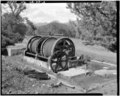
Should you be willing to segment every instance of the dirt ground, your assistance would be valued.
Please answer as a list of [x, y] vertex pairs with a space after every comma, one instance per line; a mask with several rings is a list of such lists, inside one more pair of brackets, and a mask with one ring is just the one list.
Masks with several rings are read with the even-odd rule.
[[[83, 91], [82, 91], [78, 89], [77, 88], [73, 89], [65, 85], [61, 84], [57, 84], [57, 82], [52, 78], [48, 78], [50, 77], [46, 74], [38, 72], [32, 69], [24, 64], [26, 62], [22, 61], [21, 56], [14, 56], [12, 57], [2, 57], [2, 94], [54, 94], [65, 93], [63, 94], [72, 93], [98, 93], [114, 95], [117, 94], [117, 89], [116, 76], [111, 75], [107, 76], [98, 76], [94, 74], [93, 74], [86, 76], [85, 75], [81, 76], [72, 77], [71, 79], [72, 79], [76, 82], [78, 82], [78, 86], [79, 85], [85, 90]], [[17, 62], [19, 63], [16, 63]]]
[[79, 56], [82, 54], [86, 55], [91, 57], [91, 59], [95, 59], [100, 61], [104, 61], [115, 64], [117, 63], [116, 57], [117, 59], [116, 55], [117, 57], [116, 53], [114, 53], [101, 46], [95, 45], [90, 46], [92, 45], [85, 45], [81, 42], [84, 42], [78, 39], [72, 39], [73, 43], [74, 41], [76, 51], [76, 55]]
[[[25, 62], [20, 58], [23, 56], [19, 55], [21, 56], [14, 56], [8, 57], [2, 56], [2, 94], [57, 94], [62, 93], [66, 94], [71, 93], [101, 93], [107, 95], [116, 95], [117, 93], [117, 82], [116, 75], [112, 75], [102, 76], [96, 75], [93, 73], [86, 76], [85, 75], [72, 77], [73, 80], [78, 83], [78, 85], [82, 87], [85, 90], [83, 91], [82, 91], [78, 88], [73, 89], [67, 86], [62, 84], [58, 84], [58, 82], [54, 79], [49, 77], [47, 74], [38, 72], [32, 69], [28, 66], [26, 66]], [[77, 50], [76, 55], [79, 56], [82, 54], [88, 55], [89, 56], [93, 59], [112, 63], [116, 64], [116, 53], [113, 53], [100, 46], [86, 46], [82, 43], [77, 40], [78, 39], [73, 39], [73, 41], [75, 44], [76, 52]], [[101, 66], [97, 65], [94, 63], [93, 62], [90, 68], [92, 70], [96, 70], [101, 68]]]

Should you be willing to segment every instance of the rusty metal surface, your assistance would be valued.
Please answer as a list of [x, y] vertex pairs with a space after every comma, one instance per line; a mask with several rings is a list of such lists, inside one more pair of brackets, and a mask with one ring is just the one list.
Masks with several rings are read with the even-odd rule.
[[28, 43], [27, 49], [31, 52], [36, 54], [40, 54], [39, 53], [44, 56], [47, 57], [51, 56], [54, 52], [58, 51], [62, 51], [61, 50], [68, 54], [68, 56], [75, 56], [75, 47], [73, 41], [66, 37], [54, 38], [56, 37], [44, 37], [34, 36], [36, 37], [32, 37]]
[[[71, 39], [70, 39], [66, 37], [62, 37], [58, 38], [54, 37], [48, 37], [34, 36], [36, 37], [32, 37], [28, 43], [27, 50], [25, 51], [25, 55], [29, 57], [29, 56], [31, 57], [32, 56], [34, 58], [39, 58], [37, 57], [43, 58], [43, 57], [49, 60], [48, 61], [48, 62], [53, 72], [57, 73], [59, 68], [58, 67], [58, 66], [62, 68], [61, 69], [62, 71], [67, 69], [68, 67], [67, 68], [68, 64], [68, 57], [74, 57], [75, 55], [75, 48], [74, 44]], [[54, 63], [52, 62], [54, 58], [55, 59], [58, 61], [54, 64], [56, 64], [56, 66], [57, 67], [53, 68]], [[63, 57], [66, 57], [64, 61], [64, 65], [63, 62]]]
[[[28, 42], [27, 46], [27, 50], [32, 51], [33, 51], [33, 53], [37, 52], [35, 50], [34, 52], [31, 47], [33, 47], [34, 46], [30, 46], [34, 43], [32, 42], [35, 41], [41, 38], [41, 36], [35, 36], [31, 38]], [[35, 47], [37, 47], [36, 45]], [[34, 49], [35, 49], [36, 48], [34, 48]]]
[[56, 38], [52, 37], [47, 38], [49, 39], [44, 40], [44, 41], [41, 46], [41, 51], [42, 49], [43, 56], [48, 57], [52, 55], [51, 51], [52, 49], [52, 47], [56, 40]]
[[60, 51], [56, 52], [51, 56], [50, 57], [48, 60], [48, 64], [49, 62], [51, 69], [54, 70], [52, 71], [56, 73], [60, 71], [64, 71], [68, 69], [68, 57], [66, 53], [65, 52], [61, 52]]
[[75, 56], [75, 48], [74, 44], [71, 39], [70, 39], [66, 37], [61, 37], [57, 39], [53, 46], [52, 50], [51, 50], [53, 54], [55, 51], [61, 51], [61, 50], [65, 52], [69, 57], [71, 57]]

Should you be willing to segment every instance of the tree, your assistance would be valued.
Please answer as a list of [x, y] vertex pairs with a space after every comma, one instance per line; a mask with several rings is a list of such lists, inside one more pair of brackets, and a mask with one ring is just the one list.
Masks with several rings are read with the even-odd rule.
[[69, 26], [71, 29], [72, 33], [74, 33], [74, 37], [79, 38], [80, 36], [80, 32], [78, 30], [77, 22], [73, 21], [69, 21]]
[[[1, 32], [2, 30], [1, 36], [2, 34], [2, 47], [3, 49], [7, 47], [6, 46], [13, 44], [17, 42], [22, 41], [22, 39], [23, 39], [26, 32], [27, 28], [23, 21], [25, 20], [21, 17], [20, 13], [22, 13], [26, 8], [24, 4], [22, 3], [16, 4], [18, 3], [7, 3], [5, 6], [7, 5], [9, 7], [6, 7], [10, 10], [9, 11], [2, 14], [2, 28]], [[4, 6], [4, 5], [5, 4], [1, 5]], [[3, 8], [2, 10], [4, 10]]]
[[25, 4], [23, 3], [18, 3], [20, 4], [14, 3], [8, 3], [9, 9], [10, 7], [11, 12], [13, 15], [13, 16], [17, 17], [15, 18], [17, 22], [17, 19], [20, 20], [19, 16], [20, 18], [20, 13], [24, 11], [26, 8]]
[[63, 36], [75, 37], [75, 30], [70, 26], [72, 25], [68, 24], [60, 23], [55, 21], [53, 22], [52, 22], [48, 24], [41, 26], [37, 29], [37, 34], [41, 34], [39, 35], [45, 34], [49, 34], [53, 35], [60, 34], [65, 35]]
[[[91, 2], [87, 3], [89, 2], [81, 3], [69, 3], [67, 4], [69, 9], [81, 19], [79, 20], [78, 21], [78, 27], [81, 26], [83, 27], [81, 28], [88, 30], [90, 35], [91, 33], [92, 35], [92, 39], [94, 39], [98, 37], [98, 33], [99, 35], [99, 36], [103, 37], [102, 39], [103, 43], [105, 40], [106, 42], [109, 41], [108, 43], [108, 45], [106, 44], [104, 45], [107, 45], [107, 47], [111, 46], [112, 43], [110, 42], [114, 42], [115, 45], [116, 43], [115, 39], [116, 37], [116, 12], [117, 14], [116, 2], [114, 1], [109, 2], [105, 1], [101, 1], [103, 2]], [[110, 38], [112, 35], [112, 39], [110, 40], [109, 40], [109, 36]]]
[[26, 33], [26, 35], [35, 35], [36, 34], [35, 31], [37, 30], [36, 26], [32, 23], [34, 22], [32, 22], [27, 18], [23, 18], [26, 20], [28, 29]]

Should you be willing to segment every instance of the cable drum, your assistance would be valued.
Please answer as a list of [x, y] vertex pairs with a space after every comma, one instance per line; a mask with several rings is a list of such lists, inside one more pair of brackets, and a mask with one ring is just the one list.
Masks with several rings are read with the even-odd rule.
[[42, 56], [46, 58], [47, 58], [52, 55], [57, 51], [64, 52], [69, 56], [67, 57], [71, 57], [75, 56], [75, 48], [74, 44], [71, 39], [70, 39], [66, 37], [57, 38], [55, 37], [46, 37], [36, 36], [32, 38], [31, 38], [28, 43], [27, 47], [27, 51], [30, 53], [32, 53], [36, 54], [40, 56]]
[[43, 56], [48, 57], [52, 55], [51, 51], [53, 46], [53, 45], [57, 39], [53, 37], [50, 37], [45, 40], [44, 41], [41, 46], [42, 54]]
[[36, 53], [37, 51], [37, 44], [38, 42], [41, 38], [41, 36], [36, 36], [32, 37], [29, 41], [27, 46], [27, 50], [28, 50], [33, 53]]
[[37, 36], [33, 37], [29, 40], [26, 51], [25, 50], [25, 55], [28, 56], [35, 58], [36, 58], [43, 61], [48, 62], [46, 66], [48, 67], [46, 68], [51, 68], [52, 71], [56, 73], [60, 71], [64, 71], [68, 69], [68, 61], [72, 56], [72, 59], [75, 55], [75, 48], [74, 44], [72, 40], [66, 37], [59, 37], [61, 38], [55, 37], [46, 37]]
[[42, 55], [43, 57], [43, 53], [41, 49], [42, 44], [44, 41], [45, 40], [50, 37], [43, 37], [40, 39], [39, 40], [37, 44], [37, 54]]

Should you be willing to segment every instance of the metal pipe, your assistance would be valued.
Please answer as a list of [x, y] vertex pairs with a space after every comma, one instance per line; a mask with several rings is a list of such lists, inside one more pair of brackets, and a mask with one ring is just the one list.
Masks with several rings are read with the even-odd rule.
[[108, 65], [116, 67], [116, 64], [111, 63], [103, 62], [96, 60], [91, 60], [92, 62], [105, 64]]

